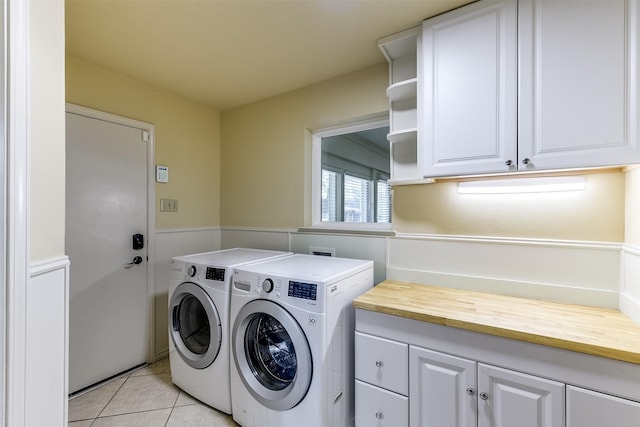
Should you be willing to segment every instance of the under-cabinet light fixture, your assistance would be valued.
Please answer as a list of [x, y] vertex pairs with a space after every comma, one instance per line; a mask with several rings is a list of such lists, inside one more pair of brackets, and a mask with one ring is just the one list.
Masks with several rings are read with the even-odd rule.
[[458, 182], [458, 192], [462, 194], [506, 194], [529, 193], [557, 192], [576, 191], [580, 191], [586, 189], [586, 182], [584, 176], [568, 176], [564, 177], [535, 177], [511, 179], [503, 179], [476, 181]]

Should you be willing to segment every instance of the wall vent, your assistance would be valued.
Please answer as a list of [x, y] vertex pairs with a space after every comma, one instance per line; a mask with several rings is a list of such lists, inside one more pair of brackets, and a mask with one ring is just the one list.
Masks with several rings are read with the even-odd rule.
[[336, 252], [335, 248], [315, 247], [309, 247], [309, 253], [313, 255], [323, 256], [334, 257], [336, 256]]

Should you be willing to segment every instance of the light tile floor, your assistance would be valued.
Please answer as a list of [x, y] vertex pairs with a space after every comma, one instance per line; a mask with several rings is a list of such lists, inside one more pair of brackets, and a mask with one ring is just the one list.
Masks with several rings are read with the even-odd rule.
[[116, 379], [86, 393], [74, 397], [69, 400], [69, 427], [197, 427], [201, 426], [214, 427], [237, 427], [231, 416], [204, 405], [176, 387], [171, 380], [168, 357], [148, 366]]

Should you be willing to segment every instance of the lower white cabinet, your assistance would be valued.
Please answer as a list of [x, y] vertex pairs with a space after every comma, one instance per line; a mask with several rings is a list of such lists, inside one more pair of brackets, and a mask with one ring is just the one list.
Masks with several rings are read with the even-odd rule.
[[524, 427], [640, 427], [640, 365], [548, 347], [369, 311], [357, 308], [355, 340], [355, 422], [357, 427], [439, 427], [444, 426], [467, 427], [511, 426]]
[[409, 395], [411, 427], [426, 426], [453, 426], [466, 427], [485, 426], [554, 427], [564, 425], [564, 384], [533, 376], [418, 347], [410, 346], [410, 386]]
[[585, 389], [572, 386], [567, 386], [567, 427], [599, 427], [604, 426], [627, 427], [637, 427], [640, 423], [640, 402], [633, 401]]

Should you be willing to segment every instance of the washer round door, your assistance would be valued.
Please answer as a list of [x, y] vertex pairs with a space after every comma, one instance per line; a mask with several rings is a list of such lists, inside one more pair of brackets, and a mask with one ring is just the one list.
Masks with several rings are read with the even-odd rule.
[[244, 306], [237, 315], [233, 328], [232, 345], [235, 364], [244, 385], [256, 400], [266, 407], [275, 410], [287, 410], [296, 406], [305, 396], [311, 383], [313, 368], [310, 348], [306, 336], [298, 323], [288, 311], [281, 306], [268, 300], [253, 300]]
[[184, 282], [175, 289], [169, 304], [169, 331], [176, 350], [186, 364], [197, 369], [204, 369], [213, 363], [219, 352], [221, 344], [222, 332], [220, 317], [215, 305], [207, 293], [197, 284], [190, 282]]

